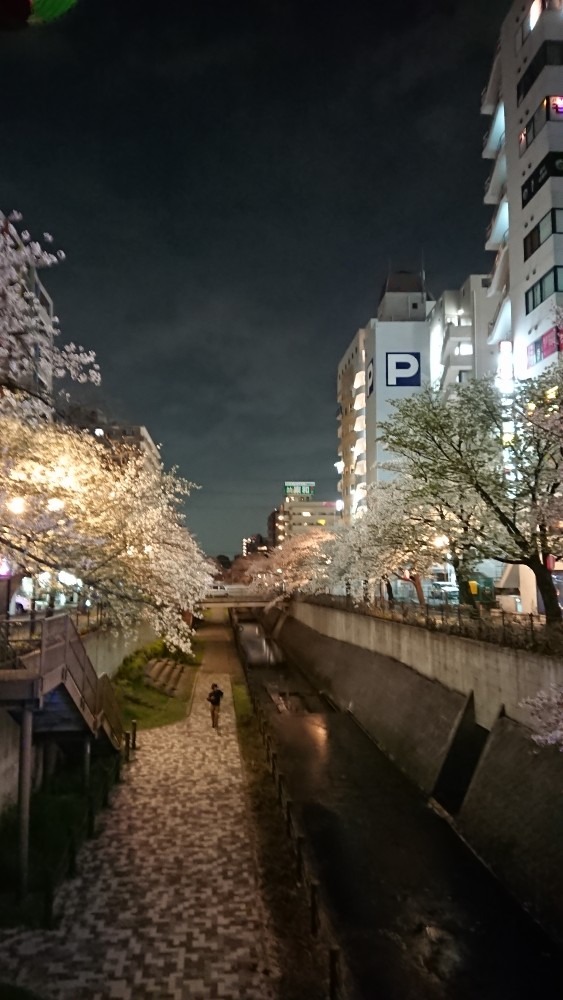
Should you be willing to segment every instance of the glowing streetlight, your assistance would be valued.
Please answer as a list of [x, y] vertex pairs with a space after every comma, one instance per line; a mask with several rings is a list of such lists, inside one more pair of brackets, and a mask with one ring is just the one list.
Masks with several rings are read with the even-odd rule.
[[10, 512], [14, 514], [22, 514], [25, 510], [25, 499], [20, 497], [11, 499], [7, 504], [7, 507]]
[[444, 535], [440, 535], [435, 537], [433, 544], [435, 548], [442, 549], [449, 545], [449, 538]]

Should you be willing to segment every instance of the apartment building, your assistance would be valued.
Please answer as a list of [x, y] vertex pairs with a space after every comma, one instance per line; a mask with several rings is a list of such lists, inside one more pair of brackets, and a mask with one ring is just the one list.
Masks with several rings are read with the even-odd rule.
[[338, 369], [338, 460], [335, 464], [340, 477], [338, 488], [342, 498], [344, 520], [348, 522], [362, 512], [368, 486], [391, 476], [383, 467], [391, 458], [380, 441], [381, 423], [391, 415], [393, 401], [420, 391], [430, 378], [430, 330], [428, 320], [436, 303], [427, 291], [424, 273], [399, 271], [389, 274], [381, 293], [376, 317], [357, 333], [340, 362]]
[[269, 538], [276, 548], [281, 548], [286, 541], [304, 534], [312, 528], [334, 528], [342, 515], [340, 501], [315, 499], [315, 482], [289, 481], [284, 484], [284, 501], [269, 517]]
[[489, 329], [500, 299], [499, 292], [490, 294], [490, 275], [470, 275], [458, 291], [446, 290], [440, 296], [429, 318], [430, 332], [430, 378], [433, 385], [438, 386], [447, 396], [459, 385], [468, 379], [495, 374], [498, 368], [498, 351], [488, 343]]
[[365, 415], [366, 393], [366, 356], [365, 352], [366, 330], [359, 329], [340, 362], [338, 367], [337, 380], [338, 460], [335, 464], [339, 476], [338, 489], [341, 495], [343, 518], [348, 524], [365, 502], [367, 484], [366, 473], [366, 422]]
[[[10, 337], [6, 344], [0, 345], [0, 381], [23, 394], [27, 393], [35, 399], [37, 410], [47, 419], [51, 419], [53, 407], [53, 362], [52, 353], [55, 330], [53, 301], [38, 276], [38, 270], [30, 265], [21, 276], [22, 283], [34, 297], [34, 303], [29, 318], [35, 321], [28, 334]], [[8, 242], [21, 247], [23, 242], [15, 229], [0, 211], [0, 225], [6, 228], [5, 238]]]
[[87, 430], [100, 440], [112, 446], [114, 453], [118, 458], [119, 447], [123, 446], [124, 456], [131, 449], [139, 452], [143, 457], [147, 467], [156, 470], [162, 468], [162, 461], [159, 450], [146, 427], [142, 425], [135, 425], [108, 419], [99, 409], [89, 409], [76, 404], [71, 404], [60, 416], [61, 421], [82, 430]]
[[485, 189], [485, 202], [494, 208], [485, 248], [496, 253], [491, 279], [490, 293], [500, 295], [489, 332], [489, 345], [497, 349], [502, 381], [507, 382], [507, 375], [520, 379], [537, 375], [559, 358], [561, 346], [557, 311], [563, 304], [563, 0], [535, 0], [526, 4], [514, 3], [504, 22], [487, 85], [482, 94], [481, 111], [490, 117], [490, 127], [484, 139], [483, 156], [492, 162]]

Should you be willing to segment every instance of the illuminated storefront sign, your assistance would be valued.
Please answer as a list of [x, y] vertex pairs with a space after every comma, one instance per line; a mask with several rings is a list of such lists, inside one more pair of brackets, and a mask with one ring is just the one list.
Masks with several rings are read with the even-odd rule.
[[305, 496], [310, 497], [314, 495], [315, 489], [315, 482], [297, 481], [293, 481], [284, 483], [285, 496]]
[[527, 347], [527, 367], [530, 368], [538, 364], [547, 357], [557, 353], [561, 350], [561, 334], [557, 327], [553, 327]]

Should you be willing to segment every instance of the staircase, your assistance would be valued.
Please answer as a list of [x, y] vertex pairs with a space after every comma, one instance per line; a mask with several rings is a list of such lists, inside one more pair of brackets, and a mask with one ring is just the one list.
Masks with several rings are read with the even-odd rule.
[[104, 741], [115, 750], [120, 750], [123, 733], [119, 710], [110, 680], [106, 675], [98, 677], [71, 618], [65, 615], [41, 620], [37, 638], [27, 644], [27, 651], [18, 654], [5, 640], [0, 646], [0, 708], [7, 709], [18, 722], [24, 709], [31, 709], [33, 716], [33, 730], [35, 734], [89, 733], [98, 740]]
[[29, 832], [32, 773], [33, 743], [44, 738], [59, 742], [65, 739], [82, 740], [85, 765], [89, 770], [90, 748], [119, 753], [124, 736], [119, 709], [111, 683], [106, 674], [99, 679], [74, 624], [68, 614], [42, 619], [37, 636], [28, 636], [18, 650], [8, 640], [7, 634], [2, 636], [0, 643], [0, 709], [7, 710], [20, 726], [18, 788], [20, 888], [23, 896], [27, 892], [29, 861]]
[[171, 659], [153, 659], [147, 662], [144, 672], [145, 684], [171, 697], [183, 697], [189, 687], [190, 679], [190, 667]]

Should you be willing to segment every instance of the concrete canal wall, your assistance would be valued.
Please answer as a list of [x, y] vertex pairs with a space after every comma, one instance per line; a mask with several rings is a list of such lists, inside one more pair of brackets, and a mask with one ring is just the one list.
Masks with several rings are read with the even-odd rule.
[[126, 656], [135, 651], [155, 641], [156, 635], [147, 623], [143, 623], [134, 631], [127, 633], [120, 631], [108, 631], [98, 630], [83, 636], [83, 643], [98, 676], [107, 673], [111, 678]]
[[378, 744], [418, 786], [438, 800], [454, 818], [455, 825], [473, 849], [509, 889], [553, 935], [563, 941], [563, 754], [553, 749], [539, 749], [531, 739], [528, 714], [519, 701], [554, 683], [563, 683], [563, 665], [556, 659], [430, 632], [424, 629], [303, 602], [293, 602], [286, 614], [274, 609], [266, 615], [266, 624], [286, 654], [309, 672], [342, 710], [349, 710]]

